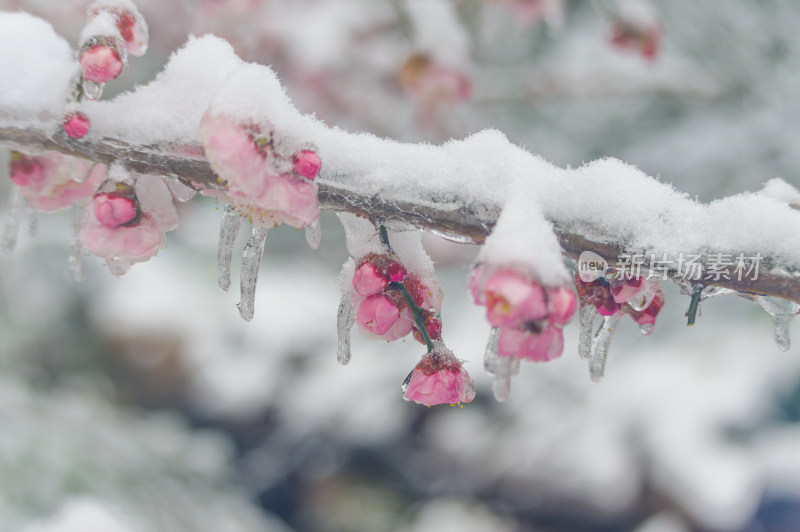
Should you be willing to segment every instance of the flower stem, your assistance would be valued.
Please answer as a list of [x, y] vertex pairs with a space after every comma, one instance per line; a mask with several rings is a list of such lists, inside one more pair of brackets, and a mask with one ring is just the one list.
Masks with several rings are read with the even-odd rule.
[[380, 241], [386, 249], [390, 251], [391, 249], [388, 238], [388, 233], [384, 225], [380, 225], [379, 230], [379, 237]]
[[686, 314], [688, 318], [687, 326], [693, 326], [695, 322], [696, 316], [701, 298], [702, 291], [704, 287], [701, 283], [693, 284], [692, 295], [689, 308]]
[[398, 290], [403, 296], [411, 309], [418, 329], [426, 343], [428, 352], [431, 352], [435, 349], [426, 327], [423, 319], [421, 309], [416, 303], [403, 282], [391, 282], [390, 286]]

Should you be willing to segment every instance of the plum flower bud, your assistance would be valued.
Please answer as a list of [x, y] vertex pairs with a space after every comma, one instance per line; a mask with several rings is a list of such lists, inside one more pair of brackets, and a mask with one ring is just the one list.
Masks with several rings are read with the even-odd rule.
[[98, 0], [91, 4], [87, 9], [88, 20], [91, 22], [102, 16], [110, 17], [124, 42], [128, 53], [137, 56], [143, 56], [148, 47], [149, 33], [147, 24], [132, 2], [127, 1], [123, 3], [118, 1]]
[[302, 150], [299, 155], [295, 156], [294, 169], [295, 172], [305, 178], [311, 180], [315, 179], [321, 168], [321, 161], [318, 155], [314, 151], [308, 150]]
[[375, 265], [369, 262], [363, 262], [356, 270], [353, 279], [353, 287], [359, 295], [366, 296], [370, 296], [379, 293], [385, 288], [388, 283], [385, 277], [378, 269]]
[[125, 65], [125, 54], [119, 45], [118, 39], [102, 37], [90, 40], [83, 48], [80, 55], [80, 63], [84, 80], [102, 84], [114, 79], [119, 76]]
[[20, 152], [12, 151], [10, 161], [9, 170], [10, 180], [20, 187], [35, 188], [40, 188], [47, 178], [45, 169], [41, 161], [34, 157], [30, 157]]
[[107, 227], [116, 227], [122, 225], [130, 225], [140, 216], [137, 203], [135, 196], [122, 195], [114, 193], [98, 193], [94, 198], [94, 214], [98, 221]]
[[[441, 340], [442, 334], [442, 324], [437, 312], [422, 310], [424, 326], [428, 335], [431, 340]], [[422, 344], [426, 344], [425, 340], [422, 334], [418, 329], [417, 325], [415, 324], [412, 333], [415, 340]]]
[[87, 135], [91, 126], [90, 120], [87, 115], [79, 111], [67, 113], [64, 117], [63, 126], [65, 131], [70, 138], [80, 139]]
[[548, 314], [547, 302], [543, 288], [537, 283], [532, 283], [515, 271], [502, 269], [494, 272], [486, 279], [485, 292], [487, 311], [487, 318], [492, 325], [498, 327], [514, 327], [528, 321], [533, 321], [545, 318]]
[[460, 361], [439, 341], [435, 350], [425, 354], [407, 379], [403, 386], [405, 399], [427, 406], [442, 404], [470, 403], [475, 397], [474, 383], [468, 373], [463, 367]]

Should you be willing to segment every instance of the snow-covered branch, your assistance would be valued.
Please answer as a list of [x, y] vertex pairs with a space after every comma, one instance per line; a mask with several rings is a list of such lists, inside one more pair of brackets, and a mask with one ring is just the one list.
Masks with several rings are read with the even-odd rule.
[[[446, 201], [411, 201], [380, 193], [368, 193], [342, 184], [357, 180], [357, 176], [329, 175], [324, 167], [318, 181], [320, 208], [339, 212], [347, 212], [402, 228], [418, 228], [430, 231], [457, 242], [481, 244], [492, 231], [501, 206], [493, 202], [462, 204]], [[4, 126], [0, 121], [0, 143], [20, 149], [35, 150], [46, 149], [108, 165], [120, 164], [130, 171], [149, 175], [174, 176], [197, 190], [223, 190], [223, 186], [203, 155], [201, 146], [188, 147], [180, 151], [166, 147], [133, 145], [117, 139], [99, 138], [72, 139], [60, 130], [53, 132], [44, 128]], [[728, 255], [760, 253], [762, 269], [757, 278], [705, 279], [702, 284], [708, 287], [715, 286], [741, 292], [784, 298], [800, 304], [800, 262], [788, 263], [775, 257], [768, 248], [750, 249], [717, 250]], [[610, 235], [605, 239], [563, 229], [556, 220], [551, 220], [565, 255], [576, 262], [583, 251], [591, 251], [606, 259], [611, 266], [616, 266], [621, 256], [646, 250], [660, 258], [666, 250], [646, 245], [638, 249], [629, 247], [624, 239]], [[680, 279], [679, 272], [674, 267], [668, 271], [671, 278]], [[709, 261], [700, 261], [703, 271], [708, 271]]]

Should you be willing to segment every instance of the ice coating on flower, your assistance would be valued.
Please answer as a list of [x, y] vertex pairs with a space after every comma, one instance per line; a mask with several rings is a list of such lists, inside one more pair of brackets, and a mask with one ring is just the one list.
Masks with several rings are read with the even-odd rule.
[[380, 273], [375, 265], [369, 262], [363, 262], [356, 270], [353, 279], [353, 286], [356, 292], [362, 296], [370, 296], [376, 294], [384, 289], [387, 285], [387, 281], [382, 273]]
[[536, 362], [545, 362], [561, 357], [563, 350], [563, 330], [555, 324], [551, 324], [541, 332], [532, 331], [516, 328], [501, 328], [498, 344], [498, 355], [502, 357], [515, 357], [519, 359], [524, 359]]
[[107, 227], [115, 227], [127, 224], [135, 220], [138, 215], [138, 211], [135, 199], [127, 196], [110, 193], [100, 193], [94, 196], [94, 214], [98, 221]]
[[410, 375], [405, 386], [404, 399], [428, 406], [443, 404], [469, 403], [474, 399], [475, 393], [473, 381], [458, 359], [443, 344], [439, 343], [433, 351], [425, 354]]
[[501, 269], [491, 273], [485, 283], [484, 290], [487, 309], [487, 317], [492, 326], [503, 327], [513, 327], [528, 321], [540, 320], [548, 315], [548, 310], [544, 290], [538, 283], [532, 283], [516, 271]]
[[[215, 113], [209, 109], [200, 122], [200, 131], [206, 154], [213, 169], [227, 185], [230, 199], [243, 215], [251, 216], [264, 225], [284, 223], [297, 228], [306, 227], [319, 218], [319, 209], [316, 184], [297, 171], [298, 165], [297, 153], [312, 152], [308, 150], [293, 149], [294, 141], [281, 137], [269, 124], [235, 120], [230, 115]], [[299, 165], [299, 169], [310, 175], [311, 163]]]
[[117, 46], [110, 41], [106, 40], [100, 43], [87, 45], [81, 52], [80, 59], [80, 63], [84, 80], [102, 84], [114, 79], [119, 76], [125, 66], [124, 57], [120, 52]]
[[321, 161], [318, 155], [314, 151], [308, 150], [302, 150], [299, 155], [296, 156], [294, 167], [294, 171], [307, 179], [313, 180], [318, 174], [321, 168]]
[[71, 158], [55, 152], [34, 156], [14, 151], [11, 155], [11, 159], [9, 167], [11, 180], [19, 187], [21, 193], [33, 208], [43, 211], [54, 211], [66, 208], [83, 199], [90, 197], [105, 177], [105, 167], [97, 164], [93, 170], [90, 163], [82, 159]]
[[611, 281], [603, 277], [587, 283], [583, 281], [576, 274], [575, 283], [582, 305], [594, 306], [598, 313], [603, 317], [613, 316], [620, 312], [628, 313], [640, 325], [653, 325], [656, 317], [664, 303], [663, 292], [656, 282], [649, 281], [642, 276], [624, 275], [619, 275], [610, 270], [612, 274]]
[[65, 132], [72, 138], [80, 139], [87, 135], [91, 127], [91, 122], [87, 115], [78, 111], [65, 114], [63, 124]]
[[413, 320], [410, 310], [396, 297], [390, 297], [386, 294], [376, 294], [363, 300], [358, 308], [356, 320], [361, 329], [390, 341], [404, 336], [411, 332]]
[[90, 22], [99, 16], [107, 16], [112, 17], [117, 30], [125, 43], [128, 53], [137, 56], [142, 56], [148, 49], [149, 31], [145, 20], [132, 1], [128, 0], [96, 0], [87, 9], [88, 18]]
[[563, 350], [563, 334], [561, 330], [575, 312], [577, 302], [575, 294], [564, 286], [545, 287], [518, 268], [479, 264], [473, 271], [468, 283], [474, 302], [487, 307], [487, 320], [498, 330], [496, 356], [507, 358], [525, 359], [537, 362], [544, 362], [560, 357]]
[[625, 311], [629, 314], [636, 323], [640, 325], [654, 325], [658, 314], [663, 306], [665, 301], [662, 289], [658, 288], [652, 300], [648, 306], [642, 310], [638, 311], [634, 309], [629, 305], [626, 305]]
[[[101, 222], [95, 215], [94, 206], [89, 206], [78, 234], [81, 244], [92, 253], [107, 260], [108, 266], [115, 275], [124, 274], [133, 263], [147, 261], [160, 250], [165, 248], [165, 233], [176, 228], [178, 224], [177, 213], [173, 204], [171, 193], [162, 180], [154, 176], [139, 176], [132, 188], [139, 205], [140, 214], [135, 224], [110, 227]], [[110, 188], [115, 191], [118, 183], [106, 182], [101, 189]]]

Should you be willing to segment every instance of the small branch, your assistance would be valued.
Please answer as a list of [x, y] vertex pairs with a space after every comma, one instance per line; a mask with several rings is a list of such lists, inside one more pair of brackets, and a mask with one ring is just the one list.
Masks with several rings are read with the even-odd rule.
[[[223, 190], [224, 186], [211, 169], [199, 146], [136, 146], [112, 138], [73, 140], [60, 131], [53, 133], [42, 128], [21, 128], [4, 125], [0, 120], [0, 145], [23, 149], [45, 149], [110, 165], [117, 163], [134, 172], [165, 176], [174, 176], [195, 189]], [[491, 231], [500, 212], [500, 206], [489, 203], [470, 205], [430, 202], [422, 204], [396, 199], [382, 195], [365, 193], [341, 185], [344, 176], [326, 175], [324, 170], [318, 181], [320, 205], [322, 209], [351, 213], [392, 226], [411, 227], [428, 230], [461, 242], [482, 243]], [[789, 299], [800, 304], [800, 264], [781, 264], [787, 273], [760, 270], [757, 279], [735, 279], [703, 280], [704, 286], [718, 286], [741, 292]], [[583, 251], [592, 251], [603, 257], [613, 266], [617, 264], [616, 258], [627, 252], [640, 251], [627, 249], [611, 235], [602, 241], [588, 239], [581, 234], [565, 231], [555, 224], [555, 230], [565, 255], [576, 261]], [[775, 266], [781, 262], [762, 252], [762, 265]], [[675, 282], [683, 282], [675, 269], [670, 269], [668, 274]], [[730, 254], [738, 254], [738, 250], [723, 250]]]

